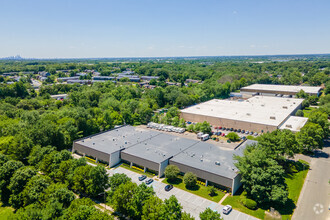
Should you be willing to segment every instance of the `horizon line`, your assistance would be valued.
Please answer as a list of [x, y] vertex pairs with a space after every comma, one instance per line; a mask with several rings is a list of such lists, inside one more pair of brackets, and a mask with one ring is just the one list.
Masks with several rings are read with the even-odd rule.
[[20, 57], [20, 60], [32, 60], [30, 59], [37, 60], [42, 60], [63, 59], [133, 59], [131, 58], [137, 59], [141, 59], [154, 58], [152, 59], [159, 58], [189, 58], [210, 57], [265, 57], [270, 56], [268, 57], [275, 56], [291, 56], [316, 55], [330, 55], [330, 51], [329, 53], [308, 53], [304, 54], [300, 53], [294, 54], [271, 54], [265, 55], [267, 54], [261, 55], [210, 55], [190, 56], [143, 56], [123, 57], [73, 57], [67, 57], [39, 58], [35, 58], [31, 57], [27, 58], [22, 57], [19, 55], [4, 57], [0, 57], [0, 61], [5, 59], [9, 60], [11, 59], [15, 60], [15, 57], [18, 56]]

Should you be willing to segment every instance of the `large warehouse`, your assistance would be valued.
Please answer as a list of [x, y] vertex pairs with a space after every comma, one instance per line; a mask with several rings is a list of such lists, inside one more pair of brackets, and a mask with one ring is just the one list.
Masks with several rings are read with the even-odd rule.
[[135, 127], [129, 126], [123, 126], [105, 132], [90, 136], [74, 141], [72, 151], [85, 156], [85, 155], [94, 157], [96, 160], [100, 160], [108, 163], [110, 167], [114, 166], [121, 161], [120, 152], [125, 149], [129, 148], [149, 138], [159, 135], [159, 132], [148, 130], [140, 129]]
[[193, 146], [185, 150], [179, 154], [170, 159], [170, 164], [178, 166], [181, 172], [185, 173], [188, 172], [192, 172], [197, 175], [197, 177], [206, 181], [206, 186], [209, 182], [211, 183], [220, 185], [230, 189], [231, 189], [234, 194], [241, 185], [240, 180], [242, 179], [238, 173], [238, 169], [235, 167], [233, 157], [234, 154], [239, 156], [243, 156], [243, 151], [247, 145], [257, 143], [256, 141], [248, 140], [241, 145], [235, 149], [237, 150], [230, 150], [218, 147], [219, 146], [203, 142], [200, 142]]
[[123, 161], [127, 163], [155, 173], [160, 177], [163, 176], [166, 166], [170, 164], [174, 164], [178, 166], [182, 172], [192, 172], [196, 174], [198, 178], [202, 179], [208, 184], [213, 184], [227, 188], [235, 192], [241, 184], [238, 172], [234, 165], [233, 154], [242, 155], [243, 150], [247, 144], [253, 143], [253, 141], [247, 141], [238, 146], [233, 150], [198, 140], [185, 138], [175, 135], [143, 128], [126, 125], [121, 127], [75, 141], [73, 144], [72, 152], [96, 158], [96, 160], [101, 160], [106, 162], [112, 167]]
[[169, 159], [175, 155], [197, 143], [199, 141], [190, 139], [182, 138], [175, 136], [159, 132], [159, 135], [155, 136], [144, 141], [136, 145], [121, 152], [121, 159], [131, 163], [131, 165], [135, 165], [143, 167], [153, 171], [159, 175], [157, 176], [163, 176], [166, 167], [169, 163]]
[[231, 101], [229, 100], [221, 100], [215, 99], [189, 107], [185, 109], [181, 110], [181, 117], [190, 122], [201, 122], [206, 121], [215, 126], [245, 130], [256, 132], [264, 132], [276, 130], [292, 115], [294, 115], [296, 111], [300, 109], [303, 99], [270, 97], [268, 96], [255, 96], [246, 100]]
[[273, 95], [271, 96], [280, 95], [289, 95], [294, 96], [299, 92], [302, 90], [306, 93], [310, 95], [314, 95], [318, 96], [319, 95], [322, 88], [321, 87], [305, 86], [282, 85], [264, 84], [252, 84], [254, 85], [247, 86], [240, 89], [241, 93], [244, 94], [253, 94], [257, 93], [259, 95]]

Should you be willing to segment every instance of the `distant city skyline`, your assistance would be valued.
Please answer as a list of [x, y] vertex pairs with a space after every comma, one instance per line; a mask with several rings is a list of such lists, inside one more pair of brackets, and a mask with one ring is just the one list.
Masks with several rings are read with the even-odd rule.
[[24, 58], [119, 58], [132, 57], [180, 57], [203, 56], [231, 56], [321, 54], [330, 54], [330, 15], [327, 11], [330, 7], [330, 1], [325, 0], [311, 1], [304, 0], [296, 1], [273, 0], [269, 1], [252, 0], [250, 1], [236, 0], [231, 1], [215, 0], [200, 1], [194, 0], [167, 1], [137, 0], [103, 0], [93, 1], [63, 0], [51, 1], [33, 0], [29, 1], [17, 0], [0, 0], [0, 31], [0, 58], [14, 56], [18, 54]]

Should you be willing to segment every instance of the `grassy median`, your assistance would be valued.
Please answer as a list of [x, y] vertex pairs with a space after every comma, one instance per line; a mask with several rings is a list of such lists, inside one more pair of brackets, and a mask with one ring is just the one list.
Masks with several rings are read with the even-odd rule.
[[209, 191], [208, 189], [209, 187], [197, 184], [196, 187], [195, 187], [191, 189], [186, 188], [185, 184], [183, 183], [183, 179], [178, 177], [177, 179], [173, 181], [169, 181], [166, 179], [162, 181], [162, 182], [166, 184], [172, 184], [173, 186], [191, 193], [207, 199], [216, 202], [218, 202], [222, 199], [225, 194], [225, 193], [219, 190], [216, 191], [216, 195], [212, 196], [209, 195]]
[[[290, 174], [286, 174], [285, 181], [288, 187], [288, 191], [289, 193], [287, 202], [283, 206], [275, 208], [282, 216], [283, 220], [291, 219], [293, 213], [295, 208], [305, 179], [308, 172], [308, 168], [309, 166], [307, 162], [301, 160], [298, 162], [296, 162], [296, 165], [299, 166], [299, 172], [294, 172]], [[232, 196], [228, 196], [222, 203], [222, 205], [231, 205], [235, 209], [242, 212], [261, 219], [265, 219], [265, 209], [257, 208], [259, 209], [253, 210], [249, 209], [242, 204], [240, 198], [242, 191], [237, 194], [238, 195]]]

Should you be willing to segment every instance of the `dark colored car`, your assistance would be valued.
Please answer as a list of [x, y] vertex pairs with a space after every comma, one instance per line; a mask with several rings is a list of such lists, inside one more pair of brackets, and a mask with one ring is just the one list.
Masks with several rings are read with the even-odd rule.
[[244, 134], [245, 134], [245, 130], [242, 130], [241, 133]]
[[233, 131], [235, 129], [231, 128], [230, 127], [230, 131]]
[[228, 131], [231, 129], [229, 128], [225, 129]]
[[153, 181], [153, 179], [149, 179], [144, 182], [148, 185], [152, 183]]
[[226, 128], [224, 127], [222, 127], [222, 130], [226, 130]]
[[234, 132], [237, 132], [237, 129], [234, 129]]
[[241, 131], [241, 129], [239, 129], [236, 131], [240, 133]]
[[146, 175], [142, 175], [138, 177], [139, 181], [142, 181], [148, 177]]
[[166, 185], [165, 187], [165, 191], [170, 191], [173, 187], [173, 185]]

